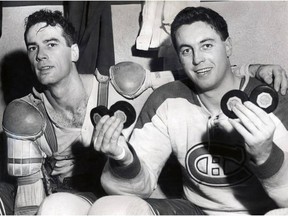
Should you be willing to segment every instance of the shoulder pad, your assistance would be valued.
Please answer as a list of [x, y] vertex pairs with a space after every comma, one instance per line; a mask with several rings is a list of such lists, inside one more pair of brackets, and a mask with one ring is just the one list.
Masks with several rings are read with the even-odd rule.
[[148, 71], [147, 71], [139, 64], [134, 62], [128, 62], [130, 61], [125, 62], [121, 62], [115, 65], [110, 67], [109, 71], [111, 80], [111, 82], [116, 91], [123, 96], [130, 99], [136, 97], [146, 90], [146, 89], [151, 86], [146, 86], [150, 84], [149, 83], [146, 85], [145, 81], [148, 82], [147, 77]]
[[2, 124], [4, 132], [9, 136], [17, 139], [35, 139], [42, 135], [46, 126], [46, 122], [44, 117], [37, 107], [34, 106], [28, 102], [22, 99], [16, 99], [9, 103], [4, 112], [3, 116], [3, 120]]

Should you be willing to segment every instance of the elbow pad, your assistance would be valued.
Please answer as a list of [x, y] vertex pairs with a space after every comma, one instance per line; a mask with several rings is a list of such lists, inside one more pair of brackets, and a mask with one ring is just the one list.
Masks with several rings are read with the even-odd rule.
[[147, 89], [151, 87], [152, 87], [150, 76], [150, 71], [144, 69], [141, 65], [134, 62], [122, 62], [110, 67], [109, 71], [111, 82], [116, 91], [123, 96], [129, 99], [131, 99], [135, 98], [145, 91]]
[[8, 173], [13, 176], [28, 176], [36, 173], [40, 171], [42, 165], [44, 154], [39, 147], [37, 143], [38, 138], [43, 135], [46, 125], [46, 121], [42, 113], [34, 106], [26, 101], [22, 99], [17, 99], [9, 103], [4, 112], [2, 126], [7, 138], [8, 159]]

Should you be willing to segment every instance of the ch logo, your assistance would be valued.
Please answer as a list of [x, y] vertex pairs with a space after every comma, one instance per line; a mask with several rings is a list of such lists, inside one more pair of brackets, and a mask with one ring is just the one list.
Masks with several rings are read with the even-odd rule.
[[246, 180], [253, 175], [245, 165], [246, 155], [244, 147], [237, 145], [227, 145], [223, 144], [215, 143], [208, 145], [208, 143], [201, 143], [191, 148], [187, 153], [185, 161], [186, 165], [186, 169], [190, 176], [192, 178], [199, 183], [205, 185], [217, 187], [222, 187], [234, 185], [238, 184]]

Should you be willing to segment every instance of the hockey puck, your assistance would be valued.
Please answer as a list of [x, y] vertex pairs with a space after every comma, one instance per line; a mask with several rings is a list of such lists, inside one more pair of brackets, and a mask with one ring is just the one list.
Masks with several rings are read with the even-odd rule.
[[107, 115], [105, 114], [109, 114], [109, 112], [106, 106], [101, 105], [99, 106], [98, 106], [92, 109], [90, 113], [90, 118], [93, 125], [95, 127], [96, 124], [98, 123], [102, 116]]
[[134, 122], [136, 118], [136, 112], [133, 106], [129, 103], [125, 101], [118, 101], [110, 107], [109, 112], [109, 113], [111, 116], [114, 115], [118, 117], [123, 120], [124, 124], [124, 128], [128, 128]]
[[238, 102], [242, 103], [249, 100], [249, 99], [248, 95], [244, 92], [239, 90], [232, 90], [228, 92], [222, 97], [220, 107], [221, 105], [222, 112], [228, 117], [234, 119], [238, 118], [237, 117], [233, 111], [232, 112], [232, 107]]
[[277, 107], [279, 99], [278, 94], [273, 88], [267, 85], [260, 85], [253, 90], [250, 95], [249, 100], [261, 108], [268, 113], [273, 112]]

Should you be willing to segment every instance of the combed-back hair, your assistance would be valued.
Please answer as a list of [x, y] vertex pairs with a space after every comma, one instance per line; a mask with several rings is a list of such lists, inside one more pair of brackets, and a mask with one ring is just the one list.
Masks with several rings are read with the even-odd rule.
[[75, 37], [75, 29], [71, 23], [62, 15], [62, 12], [55, 10], [57, 11], [52, 11], [47, 9], [43, 9], [38, 11], [37, 11], [30, 15], [25, 19], [25, 28], [24, 37], [26, 45], [27, 43], [27, 34], [30, 28], [34, 25], [42, 22], [46, 23], [46, 26], [54, 26], [59, 25], [63, 30], [63, 37], [65, 38], [66, 42], [69, 47], [76, 42]]
[[229, 36], [228, 27], [226, 22], [223, 17], [213, 10], [208, 8], [202, 7], [187, 7], [178, 13], [174, 19], [174, 20], [171, 25], [171, 36], [172, 42], [175, 48], [176, 49], [177, 49], [176, 44], [176, 40], [175, 36], [176, 32], [182, 25], [186, 25], [191, 24], [195, 22], [200, 21], [204, 22], [211, 26], [220, 36], [223, 41], [225, 41]]

